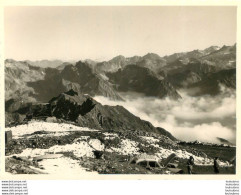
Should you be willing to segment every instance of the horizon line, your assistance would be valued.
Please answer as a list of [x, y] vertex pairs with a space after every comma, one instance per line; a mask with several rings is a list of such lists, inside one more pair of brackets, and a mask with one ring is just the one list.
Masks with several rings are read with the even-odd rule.
[[196, 49], [185, 51], [176, 52], [169, 54], [161, 55], [157, 53], [153, 52], [149, 52], [143, 55], [138, 55], [128, 56], [128, 57], [124, 55], [120, 54], [110, 58], [106, 58], [105, 60], [101, 60], [89, 58], [81, 59], [70, 59], [66, 60], [58, 58], [54, 58], [50, 59], [51, 58], [38, 59], [34, 60], [32, 59], [28, 59], [20, 60], [10, 57], [12, 58], [5, 58], [4, 61], [8, 60], [12, 60], [22, 62], [29, 61], [33, 62], [48, 61], [56, 61], [69, 62], [73, 61], [75, 62], [82, 61], [91, 60], [98, 63], [105, 62], [107, 62], [119, 56], [122, 56], [126, 58], [129, 58], [137, 56], [138, 57], [142, 57], [148, 54], [155, 54], [162, 58], [176, 54], [181, 53], [186, 53], [191, 52], [196, 50], [198, 51], [202, 51], [210, 47], [219, 47], [220, 49], [225, 46], [232, 47], [230, 46], [234, 46], [238, 43], [235, 41], [235, 43], [230, 45], [223, 44], [222, 46], [214, 45], [212, 45], [203, 49]]

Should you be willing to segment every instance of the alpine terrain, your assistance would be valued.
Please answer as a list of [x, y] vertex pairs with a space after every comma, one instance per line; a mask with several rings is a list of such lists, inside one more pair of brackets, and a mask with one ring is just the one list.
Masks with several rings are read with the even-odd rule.
[[67, 174], [172, 174], [187, 173], [186, 163], [190, 156], [194, 157], [194, 173], [199, 174], [213, 174], [213, 158], [219, 156], [220, 172], [224, 174], [235, 174], [235, 164], [234, 157], [236, 153], [236, 124], [235, 120], [236, 80], [236, 44], [231, 46], [211, 46], [203, 50], [195, 50], [188, 52], [182, 52], [162, 57], [154, 53], [149, 53], [143, 56], [126, 57], [119, 55], [108, 61], [98, 62], [90, 59], [76, 62], [64, 62], [60, 60], [18, 61], [11, 59], [5, 59], [5, 117], [6, 131], [5, 135], [6, 147], [6, 171], [12, 174], [57, 174], [63, 171]]

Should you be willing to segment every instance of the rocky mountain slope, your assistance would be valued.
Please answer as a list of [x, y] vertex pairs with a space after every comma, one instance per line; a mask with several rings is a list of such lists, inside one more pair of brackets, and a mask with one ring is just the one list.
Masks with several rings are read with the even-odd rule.
[[221, 48], [220, 49], [213, 52], [208, 55], [206, 55], [200, 58], [201, 61], [205, 61], [211, 64], [215, 65], [220, 68], [234, 68], [236, 65], [236, 44], [232, 46], [225, 46], [225, 45]]
[[123, 68], [128, 65], [135, 64], [139, 66], [148, 68], [155, 72], [160, 71], [163, 67], [171, 64], [176, 61], [180, 61], [184, 64], [189, 64], [195, 59], [201, 62], [225, 68], [229, 67], [234, 65], [236, 60], [236, 44], [232, 46], [224, 46], [221, 48], [217, 46], [211, 46], [203, 50], [195, 50], [188, 52], [184, 52], [176, 53], [167, 56], [161, 57], [157, 54], [153, 53], [149, 53], [143, 56], [125, 57], [120, 55], [115, 57], [109, 61], [102, 62], [98, 63], [96, 67], [99, 71], [110, 72], [116, 72], [119, 68]]
[[191, 95], [193, 95], [197, 96], [208, 94], [212, 95], [216, 95], [220, 93], [221, 91], [221, 86], [223, 86], [227, 88], [235, 90], [236, 88], [236, 69], [232, 68], [234, 69], [226, 69], [218, 71], [219, 72], [211, 73], [207, 74], [203, 79], [190, 85], [189, 85], [188, 89], [189, 89], [196, 92]]
[[[117, 89], [121, 91], [132, 90], [146, 94], [149, 93], [152, 95], [160, 97], [165, 97], [165, 95], [155, 94], [153, 90], [147, 91], [145, 87], [149, 87], [150, 78], [151, 76], [154, 86], [159, 86], [159, 79], [161, 78], [164, 82], [168, 83], [168, 91], [162, 90], [163, 94], [168, 93], [172, 97], [176, 98], [177, 96], [173, 94], [173, 89], [187, 88], [191, 87], [195, 84], [201, 87], [200, 82], [210, 83], [214, 81], [216, 84], [220, 80], [215, 80], [217, 72], [224, 70], [232, 69], [236, 68], [236, 44], [232, 46], [224, 46], [220, 48], [216, 46], [212, 46], [203, 50], [195, 50], [188, 52], [176, 53], [168, 56], [160, 57], [158, 54], [150, 53], [142, 57], [137, 56], [132, 58], [126, 58], [123, 56], [118, 56], [107, 62], [103, 63], [99, 63], [96, 67], [100, 72], [104, 72], [110, 79], [113, 84], [117, 84]], [[228, 72], [230, 71], [224, 71], [222, 74], [225, 78], [227, 82], [231, 82], [236, 75], [233, 70], [232, 77]], [[211, 95], [218, 94], [219, 89], [215, 89], [216, 93], [210, 93], [210, 90], [201, 89], [202, 94], [209, 94]], [[153, 73], [143, 73], [145, 68]], [[138, 72], [142, 72], [141, 79], [137, 77], [141, 74]], [[230, 75], [230, 81], [227, 80]], [[230, 85], [226, 85], [226, 87], [230, 87]], [[206, 80], [210, 78], [207, 82]], [[227, 73], [227, 75], [223, 74]]]
[[172, 85], [172, 84], [167, 81], [163, 79], [159, 76], [146, 67], [142, 67], [135, 65], [129, 65], [124, 68], [120, 69], [116, 72], [112, 73], [108, 73], [106, 74], [110, 80], [109, 81], [114, 84], [116, 85], [116, 89], [123, 92], [132, 91], [136, 92], [143, 93], [147, 96], [153, 96], [161, 98], [168, 97], [175, 99], [181, 98], [181, 97]]
[[164, 56], [164, 59], [169, 63], [171, 63], [177, 60], [179, 60], [186, 64], [190, 62], [193, 59], [197, 59], [204, 56], [208, 55], [220, 49], [218, 46], [211, 46], [203, 50], [194, 50], [189, 52], [185, 52], [177, 53], [167, 56]]
[[40, 96], [38, 97], [39, 101], [45, 102], [54, 96], [58, 95], [58, 94], [68, 90], [73, 89], [78, 92], [84, 94], [88, 94], [92, 96], [97, 95], [101, 95], [109, 98], [115, 100], [121, 100], [121, 98], [106, 79], [100, 75], [94, 72], [88, 64], [78, 61], [76, 65], [67, 65], [62, 71], [58, 71], [55, 69], [51, 69], [46, 70], [47, 73], [45, 79], [38, 81], [29, 83], [35, 90]]
[[12, 60], [5, 60], [5, 99], [7, 100], [12, 98], [14, 99], [19, 98], [31, 101], [35, 101], [36, 100], [32, 97], [35, 93], [34, 89], [27, 84], [30, 82], [34, 82], [39, 80], [43, 80], [46, 74], [45, 69], [38, 67], [36, 67], [32, 66], [25, 62], [20, 62]]
[[96, 65], [96, 69], [101, 72], [115, 72], [119, 69], [121, 69], [128, 65], [136, 64], [137, 65], [141, 67], [145, 67], [155, 72], [159, 70], [159, 69], [167, 64], [165, 59], [160, 57], [158, 54], [153, 53], [149, 53], [145, 55], [141, 57], [142, 56], [125, 57], [121, 55], [115, 57], [109, 61], [101, 62]]
[[[147, 132], [151, 132], [163, 134], [171, 139], [176, 140], [173, 136], [164, 129], [160, 128], [158, 129], [153, 126], [150, 122], [144, 121], [137, 117], [132, 114], [123, 107], [121, 106], [103, 106], [88, 95], [83, 95], [79, 94], [73, 90], [63, 93], [58, 96], [53, 98], [46, 104], [24, 104], [16, 106], [14, 101], [6, 103], [6, 110], [10, 116], [12, 114], [22, 116], [22, 119], [40, 118], [41, 119], [51, 117], [55, 117], [61, 120], [74, 122], [80, 126], [98, 129], [118, 131], [125, 130], [137, 130]], [[6, 121], [6, 125], [16, 121], [9, 117], [13, 121]]]
[[140, 56], [136, 56], [128, 58], [123, 57], [125, 56], [119, 55], [108, 61], [100, 62], [96, 64], [95, 69], [100, 72], [114, 72], [121, 68], [122, 68], [129, 64], [136, 64], [141, 58]]
[[111, 99], [118, 100], [122, 99], [109, 83], [104, 76], [98, 74], [86, 63], [79, 62], [75, 65], [68, 64], [64, 66], [62, 70], [54, 68], [45, 68], [36, 67], [32, 66], [25, 62], [19, 62], [6, 60], [5, 71], [6, 78], [5, 81], [5, 100], [21, 98], [21, 101], [40, 102], [47, 102], [51, 98], [65, 91], [72, 89], [84, 94], [97, 95], [102, 95]]
[[[144, 56], [135, 56], [127, 58], [123, 56], [118, 56], [109, 61], [98, 63], [92, 60], [80, 61], [75, 64], [67, 63], [60, 63], [60, 61], [35, 61], [37, 62], [5, 60], [5, 96], [6, 100], [20, 98], [20, 101], [41, 102], [47, 102], [50, 98], [68, 90], [73, 89], [79, 93], [88, 94], [92, 96], [99, 95], [107, 97], [114, 100], [122, 100], [117, 91], [128, 91], [139, 92], [148, 96], [155, 96], [161, 98], [169, 97], [175, 99], [181, 98], [177, 90], [184, 88], [190, 88], [198, 86], [203, 92], [200, 94], [208, 94], [215, 95], [206, 89], [205, 83], [224, 83], [226, 87], [236, 88], [233, 84], [227, 84], [233, 82], [236, 76], [235, 71], [228, 71], [228, 69], [236, 69], [236, 45], [233, 46], [224, 46], [220, 48], [212, 46], [204, 50], [196, 50], [189, 52], [178, 53], [168, 56], [161, 57], [153, 53], [149, 53]], [[215, 76], [219, 72], [225, 79], [225, 81], [219, 77]], [[53, 62], [55, 68], [48, 68]], [[215, 89], [216, 95], [220, 89]], [[38, 67], [38, 65], [43, 65], [43, 67]]]

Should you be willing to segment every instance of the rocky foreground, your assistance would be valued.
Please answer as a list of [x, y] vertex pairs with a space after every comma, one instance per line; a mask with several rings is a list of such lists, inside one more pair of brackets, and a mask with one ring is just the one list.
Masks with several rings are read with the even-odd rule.
[[[106, 174], [172, 174], [167, 168], [160, 170], [150, 170], [135, 164], [129, 164], [129, 161], [133, 156], [141, 154], [149, 154], [162, 161], [164, 161], [170, 154], [175, 153], [179, 161], [179, 166], [184, 169], [184, 173], [186, 172], [185, 163], [190, 156], [194, 156], [196, 167], [211, 167], [213, 163], [211, 152], [209, 156], [200, 149], [195, 149], [191, 146], [181, 146], [178, 141], [174, 141], [164, 135], [152, 132], [136, 131], [113, 131], [92, 129], [78, 126], [73, 123], [57, 123], [33, 120], [23, 124], [7, 128], [6, 131], [12, 131], [12, 140], [7, 143], [6, 148], [6, 171], [15, 174], [57, 174], [64, 172], [66, 175], [71, 174]], [[226, 173], [233, 173], [234, 169], [230, 165], [228, 161], [221, 158], [220, 165], [225, 167]], [[230, 153], [235, 153], [235, 148], [222, 147]], [[219, 150], [222, 150], [221, 145]]]

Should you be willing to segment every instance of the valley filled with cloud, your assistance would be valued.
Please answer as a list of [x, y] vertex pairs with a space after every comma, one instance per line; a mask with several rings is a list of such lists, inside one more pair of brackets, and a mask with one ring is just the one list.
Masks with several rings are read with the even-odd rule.
[[162, 99], [151, 97], [144, 97], [144, 95], [137, 93], [123, 93], [121, 94], [125, 101], [112, 101], [105, 97], [101, 96], [96, 96], [95, 99], [105, 105], [120, 105], [124, 107], [132, 113], [142, 119], [150, 122], [155, 126], [164, 128], [171, 133], [178, 139], [186, 141], [193, 141], [197, 140], [205, 142], [220, 143], [219, 138], [223, 138], [234, 144], [236, 143], [236, 97], [235, 90], [228, 89], [222, 86], [220, 86], [222, 93], [216, 96], [205, 95], [207, 96], [193, 97], [189, 96], [185, 90], [179, 91], [182, 97], [180, 100], [173, 100], [169, 98]]

